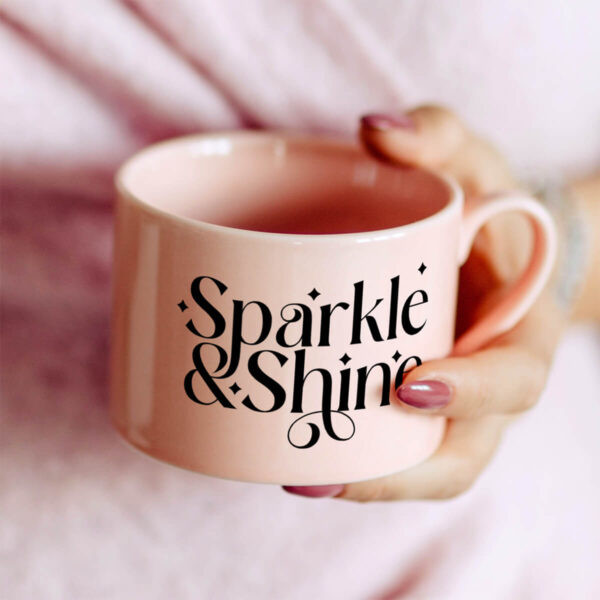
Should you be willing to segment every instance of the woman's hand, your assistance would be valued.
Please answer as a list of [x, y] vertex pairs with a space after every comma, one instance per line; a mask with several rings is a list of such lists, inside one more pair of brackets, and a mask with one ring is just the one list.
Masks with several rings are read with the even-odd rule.
[[[467, 490], [475, 481], [495, 452], [507, 423], [535, 405], [544, 387], [554, 351], [568, 318], [555, 301], [550, 283], [533, 307], [516, 327], [471, 355], [429, 361], [411, 371], [397, 391], [397, 401], [406, 410], [435, 415], [443, 415], [449, 418], [446, 435], [439, 449], [426, 461], [410, 469], [385, 477], [342, 485], [320, 486], [284, 486], [285, 491], [313, 497], [329, 496], [358, 502], [412, 499], [440, 499], [453, 497]], [[460, 182], [468, 197], [517, 187], [506, 163], [494, 148], [470, 132], [451, 112], [437, 106], [423, 106], [397, 118], [373, 115], [362, 118], [360, 135], [363, 143], [373, 154], [393, 162], [429, 167], [451, 174]], [[479, 234], [470, 257], [461, 270], [458, 312], [457, 335], [463, 331], [507, 290], [528, 261], [532, 233], [523, 215], [508, 213], [495, 218]]]

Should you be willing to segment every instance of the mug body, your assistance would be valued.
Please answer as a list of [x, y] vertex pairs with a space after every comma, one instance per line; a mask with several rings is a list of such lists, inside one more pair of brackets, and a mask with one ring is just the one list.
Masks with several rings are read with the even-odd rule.
[[438, 447], [444, 432], [445, 418], [407, 412], [392, 399], [404, 373], [423, 361], [445, 356], [452, 350], [457, 294], [459, 236], [463, 201], [460, 189], [450, 180], [425, 170], [396, 168], [371, 159], [353, 142], [286, 132], [226, 132], [180, 138], [149, 147], [130, 159], [118, 172], [111, 335], [111, 421], [128, 442], [152, 457], [205, 474], [243, 481], [296, 485], [344, 483], [383, 476], [420, 463]]

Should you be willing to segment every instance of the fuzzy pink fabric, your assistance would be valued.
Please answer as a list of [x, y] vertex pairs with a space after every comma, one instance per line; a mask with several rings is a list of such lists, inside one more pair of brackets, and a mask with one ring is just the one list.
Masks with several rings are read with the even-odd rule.
[[0, 155], [2, 206], [2, 387], [0, 417], [0, 599], [304, 599], [552, 599], [600, 597], [600, 483], [600, 344], [596, 332], [582, 326], [570, 332], [559, 350], [548, 387], [539, 405], [511, 428], [491, 465], [470, 492], [452, 501], [360, 505], [338, 500], [297, 498], [274, 486], [226, 481], [187, 472], [151, 460], [125, 446], [109, 426], [107, 416], [107, 348], [112, 230], [112, 175], [117, 164], [139, 147], [169, 136], [202, 130], [253, 127], [352, 133], [362, 112], [398, 110], [427, 100], [448, 104], [507, 154], [519, 174], [582, 173], [600, 167], [600, 3], [557, 0], [443, 3], [430, 0], [375, 1], [181, 0], [4, 0], [0, 7]]

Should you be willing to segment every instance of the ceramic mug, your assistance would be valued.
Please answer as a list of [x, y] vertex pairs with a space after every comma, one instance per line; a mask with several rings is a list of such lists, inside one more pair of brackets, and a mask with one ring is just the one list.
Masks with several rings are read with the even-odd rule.
[[[406, 411], [391, 398], [405, 373], [423, 361], [470, 351], [512, 327], [531, 306], [547, 280], [555, 257], [556, 238], [551, 216], [537, 201], [519, 192], [489, 197], [463, 211], [463, 191], [450, 178], [422, 169], [402, 168], [374, 160], [356, 142], [288, 132], [226, 132], [188, 136], [149, 146], [127, 161], [118, 172], [111, 335], [111, 421], [130, 444], [155, 458], [205, 474], [235, 480], [290, 485], [346, 483], [390, 474], [421, 462], [437, 448], [444, 434], [445, 418]], [[508, 295], [454, 344], [458, 273], [479, 228], [497, 213], [516, 210], [526, 214], [535, 233], [530, 264]]]

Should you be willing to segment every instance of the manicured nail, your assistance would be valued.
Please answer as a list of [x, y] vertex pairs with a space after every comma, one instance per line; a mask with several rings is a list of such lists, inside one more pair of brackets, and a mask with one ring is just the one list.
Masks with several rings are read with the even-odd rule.
[[287, 492], [308, 497], [331, 497], [336, 495], [344, 489], [344, 484], [337, 484], [335, 485], [313, 486], [281, 486]]
[[443, 382], [435, 380], [422, 380], [403, 384], [397, 388], [396, 393], [397, 398], [402, 402], [416, 408], [431, 409], [440, 408], [446, 406], [451, 400], [452, 392], [449, 386]]
[[412, 119], [408, 116], [403, 114], [392, 116], [381, 114], [369, 114], [361, 117], [361, 123], [367, 128], [374, 129], [380, 131], [387, 131], [399, 128], [407, 130], [415, 130], [415, 125]]

